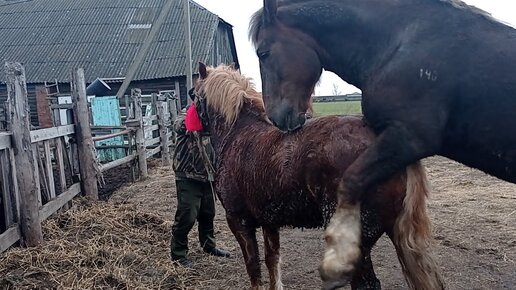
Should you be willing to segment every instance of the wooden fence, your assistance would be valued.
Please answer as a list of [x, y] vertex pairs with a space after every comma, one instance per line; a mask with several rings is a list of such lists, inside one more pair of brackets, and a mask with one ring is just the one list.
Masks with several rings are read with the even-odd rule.
[[[0, 214], [0, 253], [19, 241], [26, 246], [34, 246], [43, 242], [41, 223], [54, 213], [62, 209], [67, 209], [72, 199], [79, 194], [86, 196], [93, 200], [98, 200], [98, 182], [103, 172], [129, 162], [134, 162], [142, 179], [148, 176], [147, 159], [159, 153], [164, 164], [170, 165], [170, 148], [173, 136], [170, 126], [177, 113], [176, 101], [167, 99], [160, 95], [153, 96], [156, 115], [143, 118], [142, 111], [141, 90], [132, 89], [130, 100], [126, 102], [126, 115], [125, 125], [118, 128], [118, 132], [92, 136], [83, 70], [79, 69], [73, 71], [71, 80], [72, 96], [72, 104], [69, 108], [73, 113], [74, 124], [30, 131], [30, 119], [24, 68], [18, 63], [10, 62], [5, 64], [7, 79], [8, 100], [6, 106], [6, 115], [7, 131], [0, 133]], [[96, 159], [95, 141], [117, 137], [126, 135], [128, 155], [123, 158], [102, 164]], [[156, 131], [154, 137], [145, 139], [144, 134], [147, 130]]]

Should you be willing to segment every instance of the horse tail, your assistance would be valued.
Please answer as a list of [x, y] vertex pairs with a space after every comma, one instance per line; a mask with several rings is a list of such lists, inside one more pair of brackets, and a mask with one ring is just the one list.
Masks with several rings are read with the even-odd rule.
[[444, 289], [444, 285], [438, 268], [431, 251], [433, 238], [432, 235], [432, 227], [426, 209], [426, 200], [429, 191], [427, 178], [425, 169], [419, 161], [407, 167], [407, 172], [406, 192], [401, 213], [398, 217], [394, 229], [394, 242], [406, 281], [411, 289], [424, 290], [429, 290]]

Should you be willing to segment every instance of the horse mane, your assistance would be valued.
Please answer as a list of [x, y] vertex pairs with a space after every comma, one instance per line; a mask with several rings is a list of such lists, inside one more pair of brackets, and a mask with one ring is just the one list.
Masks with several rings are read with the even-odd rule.
[[[438, 1], [447, 3], [456, 8], [469, 10], [477, 14], [479, 14], [487, 17], [493, 20], [495, 20], [490, 13], [475, 6], [471, 5], [468, 4], [460, 0], [436, 0]], [[435, 0], [426, 0], [429, 1], [437, 1]]]
[[199, 79], [197, 83], [197, 91], [201, 94], [205, 96], [208, 107], [224, 117], [227, 123], [234, 123], [237, 119], [241, 111], [245, 104], [249, 104], [253, 110], [257, 112], [260, 117], [267, 121], [264, 105], [261, 93], [257, 92], [251, 78], [246, 77], [230, 66], [224, 65], [220, 65], [216, 67], [208, 66], [206, 79]]
[[251, 17], [248, 32], [248, 37], [249, 39], [253, 44], [255, 47], [258, 39], [258, 34], [262, 28], [263, 24], [263, 8], [260, 8], [259, 10], [254, 13]]
[[[449, 5], [454, 8], [468, 11], [475, 14], [480, 15], [489, 20], [493, 22], [510, 25], [502, 21], [493, 17], [490, 13], [475, 6], [466, 3], [460, 0], [404, 0], [407, 1], [411, 1], [416, 2], [418, 1], [430, 3], [443, 3]], [[257, 42], [259, 32], [263, 27], [263, 23], [264, 15], [263, 8], [261, 8], [253, 14], [250, 21], [248, 32], [248, 37], [251, 41], [255, 47]], [[283, 1], [278, 0], [278, 7], [293, 4], [299, 4], [303, 2], [317, 2], [316, 0], [312, 0], [290, 1], [287, 0]]]

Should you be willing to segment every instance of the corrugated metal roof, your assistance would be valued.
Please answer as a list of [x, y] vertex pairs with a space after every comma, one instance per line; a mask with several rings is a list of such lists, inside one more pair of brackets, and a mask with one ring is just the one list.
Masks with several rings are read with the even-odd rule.
[[[7, 61], [16, 61], [24, 63], [28, 82], [40, 82], [54, 80], [69, 81], [71, 70], [76, 67], [84, 68], [87, 81], [91, 82], [98, 77], [103, 78], [123, 77], [150, 29], [145, 28], [156, 19], [166, 0], [38, 0], [14, 2], [0, 1], [0, 59]], [[184, 53], [183, 12], [181, 0], [174, 0], [176, 3], [167, 17], [134, 80], [141, 80], [170, 77], [184, 75], [185, 60]], [[192, 41], [192, 58], [194, 62], [206, 60], [217, 27], [221, 18], [191, 1], [190, 9]], [[4, 75], [0, 72], [0, 80], [5, 80]]]

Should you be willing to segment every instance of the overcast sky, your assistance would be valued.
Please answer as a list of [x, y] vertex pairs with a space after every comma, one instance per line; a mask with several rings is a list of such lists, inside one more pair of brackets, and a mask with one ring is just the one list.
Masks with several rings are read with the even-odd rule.
[[[261, 91], [261, 85], [258, 61], [253, 48], [247, 36], [248, 27], [250, 16], [263, 5], [263, 0], [192, 0], [199, 4], [217, 15], [232, 25], [236, 43], [237, 53], [241, 67], [241, 72], [246, 75], [253, 78], [259, 91]], [[466, 3], [473, 5], [492, 14], [492, 16], [516, 28], [516, 1], [512, 0], [465, 0]], [[316, 95], [331, 95], [335, 83], [343, 94], [360, 91], [353, 86], [347, 84], [334, 74], [330, 72], [324, 72], [320, 84], [316, 89]]]

